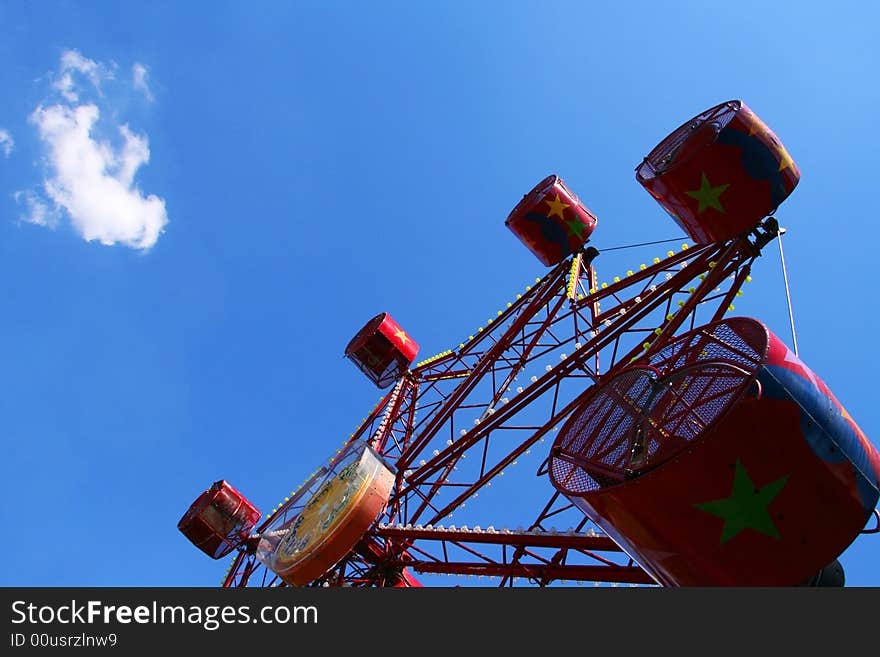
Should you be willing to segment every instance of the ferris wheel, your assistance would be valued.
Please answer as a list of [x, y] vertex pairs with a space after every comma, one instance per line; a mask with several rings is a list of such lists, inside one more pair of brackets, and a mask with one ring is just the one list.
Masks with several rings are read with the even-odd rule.
[[[232, 556], [223, 586], [420, 586], [444, 575], [486, 578], [484, 584], [504, 586], [585, 583], [688, 585], [790, 585], [844, 582], [837, 558], [877, 516], [880, 455], [821, 379], [758, 319], [730, 316], [761, 250], [782, 233], [773, 214], [798, 183], [799, 170], [775, 134], [740, 100], [717, 105], [686, 122], [654, 148], [636, 169], [636, 178], [692, 240], [607, 281], [599, 277], [602, 250], [588, 245], [598, 220], [556, 174], [541, 180], [511, 211], [505, 224], [549, 270], [514, 296], [484, 325], [438, 354], [416, 363], [419, 345], [387, 312], [376, 315], [351, 339], [344, 353], [384, 394], [343, 446], [265, 516], [228, 481], [218, 480], [191, 505], [177, 526], [198, 548], [215, 559]], [[520, 477], [542, 480], [547, 494], [537, 499]], [[485, 506], [481, 500], [494, 495], [508, 503]]]

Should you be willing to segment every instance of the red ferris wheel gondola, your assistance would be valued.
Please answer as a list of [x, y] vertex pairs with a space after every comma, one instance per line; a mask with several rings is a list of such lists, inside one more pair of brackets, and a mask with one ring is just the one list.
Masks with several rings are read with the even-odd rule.
[[179, 530], [198, 548], [215, 559], [221, 558], [245, 543], [261, 517], [260, 511], [237, 490], [224, 479], [213, 484], [196, 499], [178, 523]]
[[661, 583], [669, 585], [793, 585], [803, 583], [836, 558], [860, 534], [877, 503], [880, 456], [825, 385], [768, 329], [753, 319], [734, 318], [697, 328], [594, 388], [589, 399], [572, 414], [551, 450], [550, 475], [552, 482]]
[[741, 101], [735, 100], [720, 104], [700, 114], [681, 126], [654, 148], [637, 169], [637, 179], [694, 241], [701, 244], [726, 240], [755, 227], [787, 198], [799, 181], [800, 175], [798, 168], [779, 139], [759, 117]]
[[346, 347], [344, 354], [379, 388], [386, 388], [401, 377], [407, 370], [417, 355], [420, 346], [386, 313], [380, 313], [369, 321], [352, 339]]

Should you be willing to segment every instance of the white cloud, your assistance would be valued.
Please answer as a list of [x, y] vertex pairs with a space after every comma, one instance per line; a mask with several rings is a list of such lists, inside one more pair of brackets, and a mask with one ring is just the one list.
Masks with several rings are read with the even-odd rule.
[[147, 81], [149, 71], [143, 64], [136, 62], [132, 68], [133, 84], [134, 88], [141, 91], [148, 102], [153, 102], [154, 98]]
[[5, 157], [9, 157], [14, 148], [14, 141], [9, 133], [5, 129], [0, 128], [0, 151], [2, 151]]
[[58, 224], [59, 214], [56, 209], [51, 207], [40, 197], [36, 194], [30, 191], [19, 191], [13, 195], [16, 201], [20, 203], [23, 202], [27, 209], [27, 213], [19, 218], [26, 222], [51, 228], [55, 228]]
[[145, 249], [154, 246], [167, 221], [164, 201], [154, 195], [144, 196], [134, 184], [134, 176], [138, 169], [149, 161], [150, 154], [146, 137], [133, 133], [125, 124], [117, 127], [123, 142], [116, 150], [109, 142], [95, 140], [91, 134], [100, 114], [97, 105], [89, 104], [71, 108], [59, 105], [36, 109], [29, 119], [37, 126], [41, 139], [48, 148], [48, 160], [53, 173], [44, 183], [45, 194], [59, 207], [63, 208], [82, 237], [88, 241], [97, 240], [106, 245], [121, 243], [134, 248]]
[[121, 244], [138, 249], [148, 249], [154, 245], [168, 221], [164, 200], [153, 194], [145, 195], [135, 183], [137, 171], [150, 160], [150, 151], [147, 136], [133, 131], [125, 124], [114, 123], [112, 109], [102, 100], [104, 112], [97, 102], [80, 102], [80, 95], [90, 91], [77, 85], [77, 77], [83, 75], [99, 93], [101, 83], [113, 77], [108, 67], [84, 57], [76, 51], [66, 51], [61, 58], [59, 76], [53, 86], [67, 102], [37, 106], [28, 119], [35, 126], [46, 151], [46, 175], [39, 189], [15, 193], [15, 199], [26, 207], [25, 221], [49, 227], [57, 225], [60, 217], [66, 216], [80, 235], [87, 241], [96, 240], [105, 245]]
[[100, 91], [101, 81], [114, 78], [112, 68], [105, 66], [83, 56], [76, 50], [67, 50], [62, 53], [58, 72], [59, 76], [52, 86], [68, 101], [72, 103], [79, 101], [79, 96], [75, 90], [76, 84], [74, 78], [76, 74], [80, 74], [90, 81], [96, 90]]

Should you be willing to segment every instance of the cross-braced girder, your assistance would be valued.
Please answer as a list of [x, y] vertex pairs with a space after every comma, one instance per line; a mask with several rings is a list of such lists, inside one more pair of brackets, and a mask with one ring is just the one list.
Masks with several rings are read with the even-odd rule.
[[[683, 249], [607, 283], [599, 283], [595, 249], [588, 249], [559, 264], [499, 311], [496, 317], [457, 346], [417, 365], [387, 393], [350, 439], [368, 441], [396, 474], [389, 502], [359, 546], [317, 583], [332, 585], [382, 585], [397, 581], [404, 567], [418, 572], [493, 576], [503, 587], [519, 579], [538, 584], [575, 581], [647, 583], [651, 579], [548, 483], [543, 505], [531, 509], [519, 508], [518, 517], [534, 518], [526, 526], [510, 529], [504, 521], [481, 516], [475, 500], [493, 485], [510, 493], [510, 485], [504, 484], [504, 474], [549, 438], [584, 400], [591, 386], [629, 367], [634, 361], [663, 347], [680, 331], [721, 318], [730, 308], [763, 245], [742, 237], [730, 241]], [[250, 553], [237, 556], [226, 582], [228, 586], [281, 584], [272, 574], [254, 577], [262, 567]], [[454, 515], [480, 524], [489, 529], [455, 527], [449, 523]], [[540, 460], [535, 474], [545, 473]], [[550, 523], [568, 528], [559, 532]]]

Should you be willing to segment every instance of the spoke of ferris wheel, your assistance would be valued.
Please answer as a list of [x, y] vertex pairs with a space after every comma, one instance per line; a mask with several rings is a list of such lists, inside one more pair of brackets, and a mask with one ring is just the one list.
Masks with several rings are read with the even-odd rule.
[[[693, 250], [686, 256], [695, 259], [682, 270], [642, 299], [642, 311], [630, 313], [628, 320], [622, 323], [623, 328], [633, 325], [658, 307], [669, 292], [677, 291], [700, 272], [708, 270], [708, 274], [675, 318], [675, 328], [663, 330], [671, 334], [692, 312], [711, 290], [741, 264], [743, 252], [746, 258], [755, 257], [742, 244], [730, 243], [721, 254], [721, 248], [714, 245]], [[519, 404], [509, 404], [486, 423], [474, 428], [454, 444], [422, 466], [409, 478], [410, 485], [418, 484], [437, 471], [438, 466], [449, 463], [512, 415], [521, 407], [532, 401], [536, 395], [545, 392], [554, 381], [571, 373], [575, 366], [582, 365], [586, 358], [609, 344], [621, 332], [607, 331], [604, 336], [600, 334], [579, 351], [579, 357], [573, 358], [564, 365], [564, 369], [557, 369], [553, 375], [546, 375], [523, 392], [518, 399]], [[668, 260], [643, 271], [632, 280], [625, 279], [606, 289], [596, 291], [594, 297], [615, 295], [627, 286], [669, 268]], [[451, 413], [435, 413], [433, 420], [420, 436], [419, 445], [425, 445]], [[410, 457], [400, 459], [405, 464], [411, 462], [419, 452], [415, 442], [411, 446]], [[508, 329], [507, 333], [496, 341], [496, 345], [510, 342], [509, 336], [516, 331]], [[597, 317], [600, 322], [609, 318], [612, 312], [620, 310], [613, 309]], [[469, 388], [465, 392], [473, 388], [477, 378], [472, 375]], [[460, 403], [464, 396], [459, 385], [459, 394], [455, 399]], [[595, 300], [588, 298], [581, 301], [582, 305], [590, 304]], [[624, 357], [618, 361], [618, 365], [627, 364], [629, 359]], [[637, 355], [642, 352], [637, 346], [630, 354]], [[681, 261], [687, 259], [679, 254], [674, 260]], [[448, 401], [446, 407], [454, 411], [455, 407]], [[739, 276], [734, 284], [740, 283], [744, 276]], [[622, 302], [618, 308], [625, 306], [628, 302]], [[718, 263], [709, 258], [718, 257]], [[423, 510], [419, 508], [415, 517]]]

